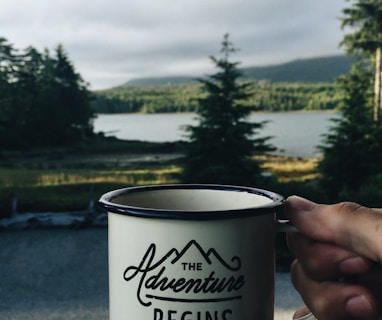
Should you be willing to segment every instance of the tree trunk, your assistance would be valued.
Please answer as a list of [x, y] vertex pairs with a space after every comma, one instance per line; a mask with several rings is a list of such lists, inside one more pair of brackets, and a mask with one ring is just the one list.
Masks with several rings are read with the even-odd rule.
[[376, 48], [376, 56], [375, 75], [375, 79], [374, 100], [374, 121], [379, 123], [382, 106], [382, 98], [381, 93], [382, 95], [381, 84], [381, 47]]

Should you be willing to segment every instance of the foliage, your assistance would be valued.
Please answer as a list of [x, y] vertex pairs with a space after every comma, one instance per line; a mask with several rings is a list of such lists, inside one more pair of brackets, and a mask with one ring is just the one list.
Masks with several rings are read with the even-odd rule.
[[349, 54], [358, 55], [362, 55], [366, 53], [373, 55], [378, 47], [382, 47], [382, 4], [380, 0], [358, 0], [353, 2], [352, 6], [343, 10], [344, 17], [342, 19], [342, 28], [350, 27], [356, 30], [352, 33], [346, 34], [341, 44], [345, 46]]
[[380, 166], [382, 159], [382, 127], [379, 120], [380, 108], [380, 65], [374, 72], [374, 78], [372, 67], [377, 62], [370, 58], [375, 50], [381, 47], [382, 41], [382, 4], [380, 0], [358, 0], [349, 8], [343, 10], [344, 16], [342, 20], [342, 26], [355, 28], [354, 32], [345, 36], [341, 44], [346, 46], [348, 53], [355, 55], [358, 59], [349, 74], [339, 78], [339, 84], [344, 92], [344, 98], [341, 107], [342, 118], [336, 120], [329, 134], [324, 137], [322, 149], [324, 157], [319, 165], [319, 169], [322, 175], [322, 184], [326, 192], [334, 199], [350, 198], [355, 199], [366, 186], [370, 186], [370, 179], [381, 174], [382, 170]]
[[334, 125], [328, 134], [324, 136], [324, 144], [321, 148], [325, 156], [318, 166], [323, 177], [322, 180], [323, 186], [327, 193], [333, 197], [338, 197], [342, 192], [350, 195], [357, 192], [362, 185], [367, 181], [370, 176], [382, 172], [380, 165], [382, 158], [382, 131], [380, 127], [375, 125], [372, 115], [372, 96], [371, 85], [372, 79], [371, 72], [361, 63], [356, 63], [353, 68], [352, 72], [348, 75], [339, 78], [339, 82], [344, 91], [345, 97], [341, 109], [342, 117], [334, 120]]
[[382, 103], [382, 52], [382, 4], [381, 0], [358, 0], [353, 3], [351, 7], [343, 10], [344, 16], [342, 20], [342, 28], [349, 27], [355, 29], [353, 33], [346, 34], [341, 44], [346, 46], [347, 52], [362, 58], [363, 57], [369, 57], [372, 65], [374, 65], [375, 72], [374, 73], [374, 103], [373, 118], [375, 122], [380, 122]]
[[218, 70], [215, 74], [211, 75], [206, 79], [200, 79], [205, 96], [198, 100], [198, 124], [194, 126], [188, 126], [184, 129], [189, 140], [182, 166], [183, 166], [182, 180], [185, 182], [235, 184], [254, 184], [260, 173], [260, 168], [257, 162], [251, 159], [253, 153], [274, 150], [271, 146], [267, 144], [269, 138], [253, 138], [264, 126], [266, 122], [252, 123], [246, 120], [252, 110], [242, 103], [250, 98], [249, 90], [250, 85], [246, 83], [241, 83], [237, 81], [241, 74], [237, 67], [238, 62], [230, 62], [229, 57], [236, 51], [226, 34], [222, 44], [222, 58], [210, 57]]
[[53, 56], [46, 49], [44, 53], [38, 52], [35, 48], [29, 47], [20, 54], [5, 38], [0, 38], [0, 147], [9, 149], [65, 144], [82, 139], [92, 134], [92, 120], [94, 113], [90, 106], [91, 95], [80, 75], [76, 73], [75, 69], [61, 45], [57, 47]]
[[[132, 112], [153, 113], [178, 112], [196, 112], [198, 109], [198, 99], [203, 98], [202, 84], [195, 82], [191, 82], [186, 84], [147, 86], [124, 86], [95, 92], [95, 98], [92, 102], [92, 106], [95, 112], [100, 113], [128, 113]], [[273, 83], [266, 81], [251, 81], [246, 83], [250, 84], [251, 93], [248, 100], [242, 103], [253, 111], [286, 111], [309, 110], [332, 110], [336, 109], [341, 99], [341, 92], [335, 84], [329, 83]]]
[[197, 99], [200, 95], [199, 90], [199, 85], [192, 82], [190, 84], [154, 86], [135, 87], [125, 86], [102, 91], [95, 92], [95, 98], [92, 104], [93, 109], [98, 113], [121, 113], [140, 112], [144, 113], [187, 112], [194, 112], [197, 107]]
[[253, 83], [253, 93], [250, 98], [249, 101], [255, 111], [294, 111], [327, 110], [333, 110], [337, 108], [342, 97], [340, 92], [335, 84], [323, 83], [312, 84], [304, 83], [280, 83], [274, 84], [263, 81]]

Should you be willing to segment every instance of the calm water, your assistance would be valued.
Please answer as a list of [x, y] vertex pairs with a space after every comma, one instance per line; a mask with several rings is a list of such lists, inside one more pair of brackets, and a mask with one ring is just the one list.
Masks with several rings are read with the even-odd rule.
[[[330, 119], [334, 118], [337, 114], [328, 112], [288, 112], [284, 113], [253, 113], [249, 121], [258, 122], [265, 120], [270, 121], [258, 136], [273, 136], [271, 141], [279, 150], [274, 153], [302, 157], [312, 157], [318, 154], [317, 147], [321, 142], [321, 135], [327, 132], [328, 128], [332, 125]], [[185, 139], [184, 132], [181, 128], [185, 125], [193, 125], [197, 123], [195, 119], [195, 114], [185, 113], [175, 114], [125, 114], [99, 115], [94, 122], [95, 132], [103, 131], [108, 135], [113, 135], [120, 139], [154, 141], [156, 142], [171, 141]]]

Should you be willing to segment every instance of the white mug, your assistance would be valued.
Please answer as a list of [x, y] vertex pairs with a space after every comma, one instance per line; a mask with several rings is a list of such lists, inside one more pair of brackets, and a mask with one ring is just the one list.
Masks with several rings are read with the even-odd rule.
[[175, 184], [126, 188], [109, 192], [100, 198], [99, 204], [108, 211], [109, 227], [109, 272], [110, 320], [272, 320], [274, 312], [274, 269], [275, 235], [277, 228], [276, 211], [281, 208], [284, 200], [282, 196], [269, 191], [248, 187], [217, 185], [189, 185]]

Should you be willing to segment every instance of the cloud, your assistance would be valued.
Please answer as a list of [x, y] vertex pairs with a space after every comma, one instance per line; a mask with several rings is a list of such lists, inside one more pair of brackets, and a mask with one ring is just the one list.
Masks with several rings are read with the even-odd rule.
[[135, 77], [188, 74], [200, 76], [210, 71], [211, 66], [208, 56], [219, 54], [220, 44], [224, 33], [230, 33], [233, 42], [240, 50], [236, 57], [244, 65], [260, 65], [284, 62], [299, 58], [339, 53], [338, 44], [342, 37], [338, 18], [346, 4], [346, 0], [296, 0], [292, 1], [278, 0], [147, 0], [133, 1], [111, 0], [33, 0], [0, 0], [0, 35], [6, 38], [17, 48], [24, 48], [31, 45], [41, 50], [62, 44], [79, 72], [91, 84], [91, 88], [105, 88], [121, 84]]

